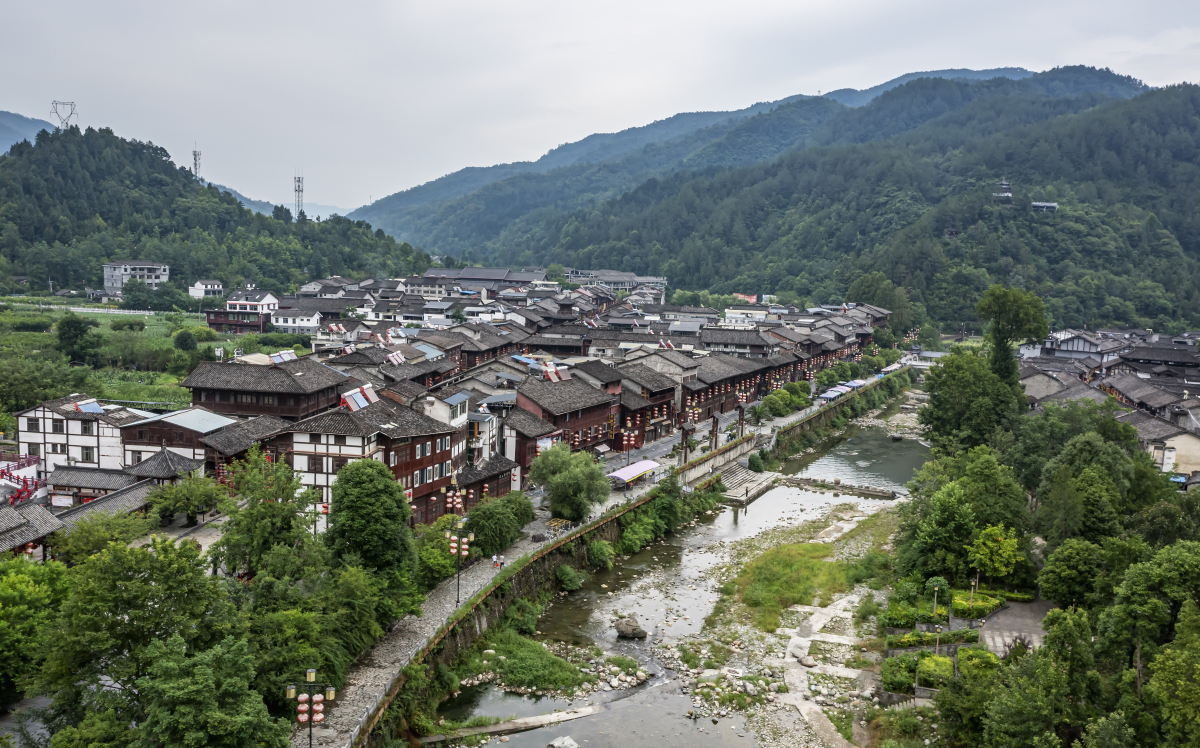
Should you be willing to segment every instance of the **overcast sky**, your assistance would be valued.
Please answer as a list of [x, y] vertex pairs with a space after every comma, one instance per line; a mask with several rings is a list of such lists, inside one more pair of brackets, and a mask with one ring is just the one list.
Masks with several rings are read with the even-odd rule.
[[982, 68], [1017, 66], [1039, 71], [1067, 63], [1105, 66], [1155, 85], [1200, 80], [1200, 3], [1195, 0], [950, 2], [946, 0], [803, 0], [542, 2], [533, 0], [348, 2], [150, 2], [62, 0], [5, 4], [0, 31], [0, 109], [49, 120], [51, 99], [76, 101], [83, 126], [111, 126], [118, 134], [164, 145], [178, 163], [189, 163], [194, 141], [203, 153], [202, 175], [254, 198], [291, 203], [291, 177], [303, 169], [307, 201], [351, 208], [467, 166], [535, 159], [558, 144], [654, 121], [682, 111], [734, 109], [799, 93], [868, 87], [907, 72], [957, 67]]

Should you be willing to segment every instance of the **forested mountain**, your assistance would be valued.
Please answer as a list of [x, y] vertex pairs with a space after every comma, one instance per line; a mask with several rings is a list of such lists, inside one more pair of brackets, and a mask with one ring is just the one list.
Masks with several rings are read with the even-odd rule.
[[[840, 301], [855, 278], [878, 270], [907, 291], [918, 316], [940, 324], [972, 320], [977, 293], [996, 281], [1028, 288], [1044, 298], [1055, 325], [1114, 324], [1167, 329], [1200, 324], [1197, 263], [1200, 258], [1200, 180], [1200, 88], [1184, 84], [1119, 100], [1087, 89], [1127, 95], [1145, 87], [1105, 72], [1074, 69], [1013, 81], [961, 82], [920, 78], [886, 93], [866, 107], [839, 112], [802, 148], [772, 161], [749, 166], [681, 172], [648, 181], [622, 196], [573, 210], [544, 210], [515, 221], [488, 246], [490, 261], [516, 265], [557, 262], [567, 266], [606, 267], [666, 276], [675, 288], [778, 294], [802, 302]], [[994, 199], [995, 182], [1003, 177], [1013, 181], [1013, 201]], [[1031, 201], [1058, 201], [1057, 213], [1030, 213]]]
[[822, 95], [847, 105], [856, 107], [864, 105], [883, 93], [913, 80], [921, 78], [941, 78], [962, 81], [977, 81], [1001, 77], [1018, 80], [1032, 76], [1032, 72], [1023, 68], [1011, 67], [982, 70], [952, 69], [909, 73], [870, 88], [861, 90], [846, 88], [828, 92]]
[[67, 131], [38, 133], [35, 143], [19, 142], [0, 161], [0, 284], [17, 275], [27, 275], [35, 290], [51, 278], [59, 288], [102, 285], [102, 263], [116, 259], [140, 259], [170, 263], [173, 281], [186, 286], [200, 277], [222, 279], [229, 287], [247, 280], [274, 291], [331, 274], [397, 276], [423, 271], [431, 264], [427, 255], [362, 222], [339, 217], [318, 222], [301, 215], [297, 221], [281, 206], [268, 217], [240, 207], [235, 197], [212, 186], [202, 186], [187, 169], [176, 167], [161, 146], [118, 138], [111, 130], [71, 127]]
[[[894, 137], [980, 98], [1009, 99], [1037, 97], [1078, 99], [1096, 93], [1115, 98], [1133, 96], [1146, 88], [1132, 79], [1088, 68], [1064, 68], [1033, 75], [1018, 82], [1004, 77], [976, 82], [921, 78], [885, 93], [867, 106], [854, 109], [824, 97], [806, 97], [787, 102], [740, 121], [728, 121], [660, 143], [651, 144], [618, 160], [562, 167], [544, 174], [520, 174], [482, 187], [470, 194], [444, 201], [425, 203], [379, 216], [375, 223], [401, 238], [475, 261], [513, 260], [510, 253], [493, 254], [490, 250], [513, 246], [513, 238], [536, 234], [560, 216], [614, 199], [652, 180], [661, 180], [679, 172], [768, 162], [785, 153], [808, 147], [838, 143], [858, 143]], [[985, 118], [971, 125], [976, 128], [995, 126]], [[1073, 101], [1068, 105], [1077, 109], [1097, 102]], [[535, 252], [528, 261], [540, 262]], [[351, 215], [368, 215], [363, 209]]]
[[[836, 108], [833, 98], [858, 106], [914, 77], [988, 79], [1000, 76], [1016, 79], [1033, 75], [1022, 68], [999, 68], [985, 71], [948, 70], [909, 74], [864, 91], [844, 89], [821, 99], [799, 95], [730, 112], [683, 113], [648, 125], [610, 134], [597, 134], [553, 149], [537, 161], [468, 168], [380, 200], [350, 213], [351, 217], [367, 220], [403, 240], [438, 246], [440, 251], [462, 253], [491, 238], [492, 233], [512, 218], [545, 207], [566, 208], [617, 195], [649, 178], [678, 170], [713, 165], [734, 166], [771, 158], [792, 147]], [[482, 235], [472, 227], [460, 228], [461, 218], [480, 212]], [[745, 121], [746, 130], [737, 127]]]
[[0, 154], [4, 153], [14, 144], [23, 140], [34, 140], [38, 132], [43, 129], [50, 131], [55, 129], [51, 123], [10, 112], [0, 111]]

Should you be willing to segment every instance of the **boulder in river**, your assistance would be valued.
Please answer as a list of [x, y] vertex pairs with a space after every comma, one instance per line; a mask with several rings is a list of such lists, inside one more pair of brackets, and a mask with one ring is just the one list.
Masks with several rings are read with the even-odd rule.
[[579, 748], [578, 744], [569, 736], [563, 736], [557, 738], [548, 744], [547, 748]]
[[639, 625], [636, 617], [631, 615], [616, 622], [615, 627], [619, 637], [625, 638], [642, 639], [647, 638], [647, 632], [642, 629]]
[[817, 666], [817, 662], [812, 656], [806, 656], [800, 659], [800, 664], [805, 667], [812, 668]]

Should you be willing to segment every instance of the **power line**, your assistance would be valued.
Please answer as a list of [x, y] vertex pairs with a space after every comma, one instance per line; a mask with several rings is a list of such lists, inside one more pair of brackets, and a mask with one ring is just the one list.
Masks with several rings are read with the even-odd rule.
[[74, 102], [56, 101], [52, 101], [52, 115], [59, 120], [59, 130], [66, 130], [68, 127], [72, 118], [76, 116], [76, 106]]

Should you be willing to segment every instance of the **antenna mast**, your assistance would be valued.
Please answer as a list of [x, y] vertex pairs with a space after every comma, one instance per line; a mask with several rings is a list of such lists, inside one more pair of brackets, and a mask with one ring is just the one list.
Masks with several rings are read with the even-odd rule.
[[192, 150], [193, 160], [193, 175], [195, 179], [200, 179], [201, 150], [195, 149], [195, 143], [193, 152]]
[[296, 220], [299, 220], [300, 215], [303, 210], [303, 206], [304, 176], [296, 176], [294, 179], [295, 204]]
[[59, 130], [66, 130], [68, 127], [72, 118], [76, 116], [76, 106], [74, 102], [56, 101], [52, 101], [52, 115], [59, 120]]

